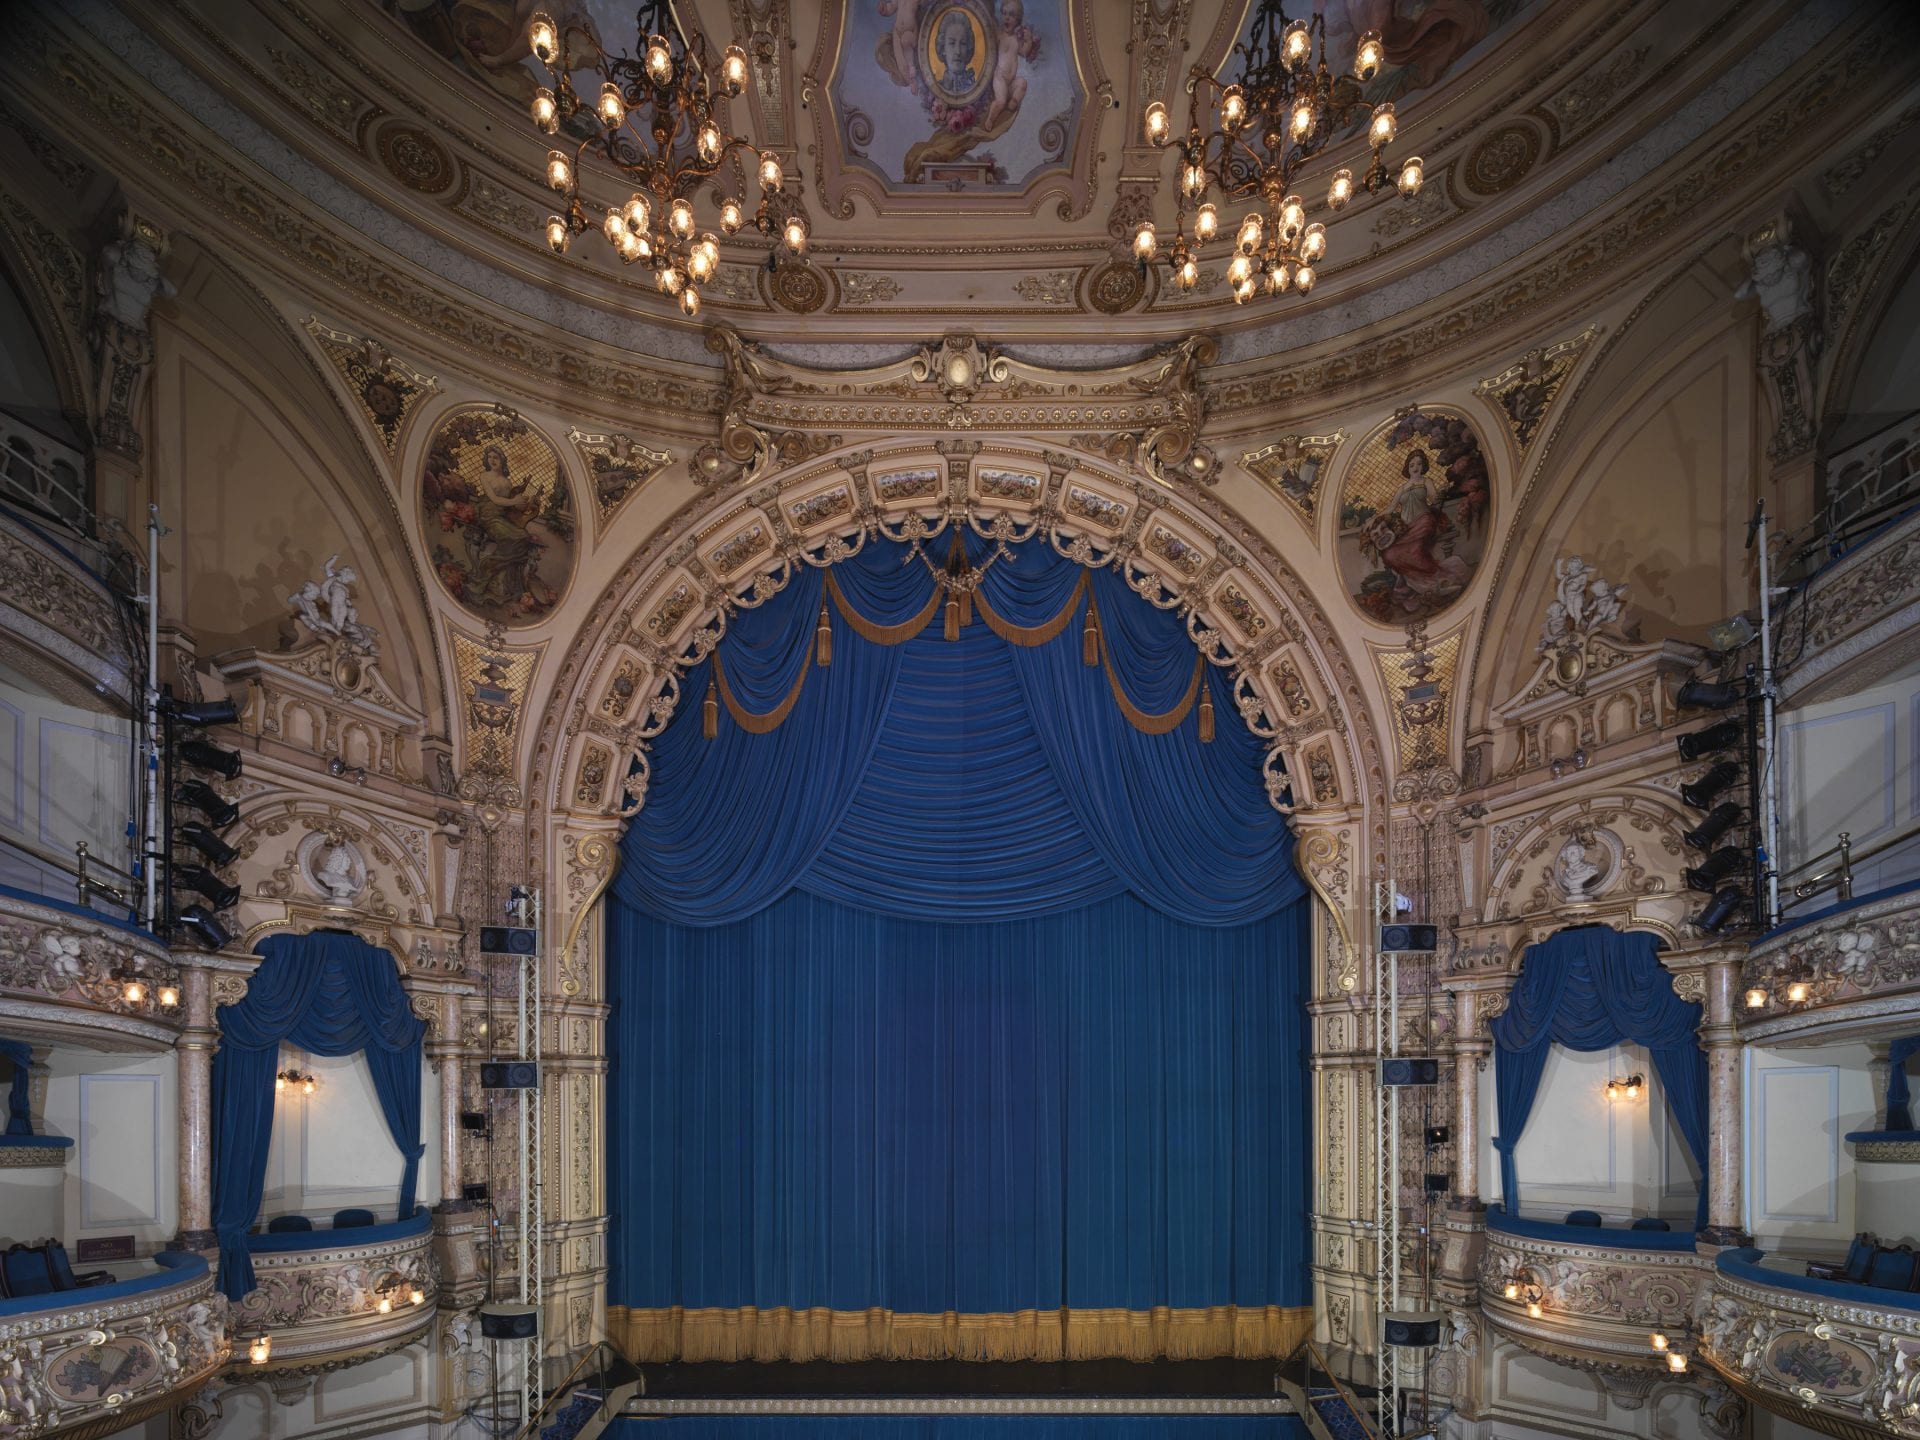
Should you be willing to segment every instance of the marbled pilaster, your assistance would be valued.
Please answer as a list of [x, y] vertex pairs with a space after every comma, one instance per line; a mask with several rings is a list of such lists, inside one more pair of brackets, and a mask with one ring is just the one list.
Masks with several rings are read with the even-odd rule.
[[188, 963], [181, 966], [180, 979], [184, 1026], [177, 1044], [178, 1086], [178, 1208], [180, 1232], [174, 1244], [178, 1249], [211, 1250], [218, 1245], [211, 1225], [211, 1063], [220, 1038], [214, 1021], [211, 972], [202, 965]]
[[1699, 1239], [1717, 1246], [1747, 1246], [1753, 1241], [1743, 1228], [1743, 1130], [1742, 1053], [1735, 1021], [1741, 958], [1739, 951], [1718, 951], [1706, 959], [1704, 1017], [1700, 1033], [1707, 1057], [1709, 1092], [1709, 1142], [1706, 1180], [1709, 1189], [1708, 1222]]

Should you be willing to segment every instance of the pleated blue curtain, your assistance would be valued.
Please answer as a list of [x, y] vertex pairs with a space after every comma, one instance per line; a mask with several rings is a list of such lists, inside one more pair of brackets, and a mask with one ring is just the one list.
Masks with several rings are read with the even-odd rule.
[[1647, 1047], [1679, 1129], [1703, 1172], [1696, 1224], [1706, 1224], [1707, 1075], [1705, 1055], [1698, 1041], [1701, 1005], [1680, 1000], [1658, 958], [1658, 939], [1647, 932], [1618, 932], [1602, 925], [1565, 930], [1526, 950], [1507, 1011], [1490, 1024], [1496, 1055], [1496, 1105], [1499, 1133], [1491, 1142], [1500, 1158], [1504, 1206], [1508, 1215], [1520, 1214], [1514, 1151], [1532, 1109], [1552, 1043], [1577, 1051], [1604, 1050], [1623, 1040]]
[[4, 1134], [11, 1136], [32, 1136], [30, 1100], [30, 1076], [32, 1061], [31, 1045], [24, 1041], [16, 1041], [0, 1037], [0, 1057], [9, 1060], [13, 1067], [7, 1103], [7, 1113]]
[[283, 1042], [327, 1058], [365, 1052], [384, 1120], [403, 1160], [396, 1215], [403, 1220], [413, 1214], [419, 1162], [425, 1151], [420, 1132], [423, 1022], [413, 1015], [391, 954], [347, 933], [321, 931], [306, 935], [269, 937], [257, 947], [263, 959], [251, 977], [245, 999], [218, 1012], [220, 1042], [212, 1069], [213, 1221], [220, 1248], [220, 1288], [238, 1301], [255, 1287], [246, 1237], [261, 1204], [275, 1102], [274, 1076]]
[[1905, 1064], [1912, 1055], [1920, 1054], [1920, 1034], [1896, 1039], [1891, 1042], [1889, 1056], [1889, 1073], [1886, 1093], [1887, 1115], [1884, 1128], [1889, 1131], [1911, 1131], [1915, 1128], [1910, 1106], [1910, 1086]]

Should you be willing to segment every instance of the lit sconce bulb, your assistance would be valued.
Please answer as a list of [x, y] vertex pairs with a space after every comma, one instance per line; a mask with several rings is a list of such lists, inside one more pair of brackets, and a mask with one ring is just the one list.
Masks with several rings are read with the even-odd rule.
[[796, 255], [804, 254], [807, 247], [808, 233], [805, 223], [799, 216], [794, 216], [787, 221], [783, 231], [783, 240], [789, 250]]
[[287, 1083], [285, 1073], [276, 1075], [275, 1080], [275, 1088], [276, 1092], [284, 1092]]
[[724, 233], [731, 235], [737, 232], [744, 223], [744, 214], [740, 201], [730, 197], [723, 200], [719, 212], [719, 222]]
[[1292, 137], [1297, 143], [1305, 140], [1311, 135], [1316, 119], [1316, 109], [1310, 99], [1303, 99], [1292, 109], [1290, 125]]
[[648, 75], [655, 85], [663, 87], [669, 85], [673, 78], [673, 62], [670, 48], [666, 39], [658, 34], [648, 37], [645, 55], [645, 66]]
[[1745, 1003], [1747, 1008], [1754, 1009], [1764, 1008], [1767, 1004], [1769, 999], [1768, 991], [1763, 988], [1752, 988], [1745, 993]]
[[1527, 1312], [1530, 1318], [1538, 1319], [1542, 1317], [1543, 1311], [1542, 1304], [1538, 1301], [1529, 1301], [1527, 1305]]
[[1675, 1351], [1669, 1351], [1667, 1355], [1667, 1361], [1669, 1369], [1672, 1373], [1685, 1373], [1688, 1368], [1688, 1358], [1682, 1353]]
[[1306, 63], [1311, 54], [1311, 39], [1308, 22], [1304, 20], [1296, 20], [1288, 25], [1284, 38], [1284, 58], [1291, 67], [1298, 68]]
[[1802, 981], [1795, 981], [1790, 984], [1787, 991], [1787, 997], [1789, 1002], [1798, 1004], [1806, 1001], [1810, 992], [1808, 984]]
[[1165, 143], [1170, 133], [1170, 120], [1166, 105], [1159, 101], [1154, 101], [1147, 106], [1144, 113], [1144, 125], [1145, 133], [1150, 142], [1156, 145], [1161, 145]]
[[1519, 1287], [1516, 1282], [1510, 1281], [1504, 1285], [1504, 1298], [1510, 1301], [1519, 1299]]
[[1667, 1351], [1669, 1344], [1669, 1338], [1662, 1332], [1653, 1332], [1650, 1336], [1650, 1344], [1655, 1351]]
[[690, 284], [680, 293], [679, 300], [680, 308], [689, 319], [698, 315], [701, 304], [698, 288]]
[[623, 214], [616, 208], [608, 211], [602, 227], [604, 235], [608, 242], [617, 248], [621, 246], [623, 239], [628, 232]]
[[683, 239], [692, 234], [695, 222], [693, 206], [682, 196], [673, 200], [670, 206], [668, 216], [668, 226], [676, 237]]
[[1234, 286], [1233, 295], [1236, 304], [1244, 305], [1254, 298], [1257, 288], [1253, 279], [1250, 277]]
[[1640, 1082], [1631, 1079], [1625, 1088], [1626, 1099], [1631, 1100], [1637, 1100], [1641, 1092]]
[[545, 236], [551, 250], [557, 254], [565, 254], [570, 246], [571, 235], [566, 221], [558, 215], [550, 215], [547, 219], [545, 227]]
[[777, 157], [770, 152], [763, 152], [760, 157], [758, 167], [758, 178], [763, 191], [771, 192], [781, 189], [784, 179], [782, 167]]
[[126, 983], [123, 992], [125, 1001], [129, 1004], [137, 1005], [143, 1003], [146, 995], [145, 988], [141, 982], [134, 980]]
[[1182, 165], [1181, 176], [1182, 191], [1190, 198], [1197, 198], [1206, 191], [1207, 177], [1203, 166], [1196, 162], [1190, 161]]
[[1318, 221], [1306, 226], [1301, 242], [1301, 257], [1310, 262], [1318, 262], [1326, 253], [1326, 233], [1324, 225]]
[[533, 121], [538, 129], [545, 133], [551, 134], [556, 133], [558, 126], [558, 114], [556, 98], [551, 90], [545, 87], [538, 87], [535, 92], [530, 108]]
[[618, 244], [618, 252], [622, 260], [628, 264], [650, 257], [652, 247], [646, 237], [635, 231], [624, 231]]
[[1198, 240], [1203, 243], [1211, 241], [1218, 232], [1218, 214], [1215, 205], [1209, 202], [1200, 206], [1195, 219], [1195, 233]]
[[1291, 242], [1299, 235], [1305, 224], [1304, 204], [1298, 195], [1289, 195], [1283, 200], [1280, 213], [1282, 241]]
[[1251, 280], [1254, 269], [1254, 262], [1250, 254], [1240, 253], [1234, 256], [1228, 264], [1227, 277], [1230, 283], [1237, 287]]
[[302, 1090], [304, 1094], [309, 1095], [315, 1094], [316, 1086], [316, 1082], [314, 1076], [308, 1075], [303, 1078], [302, 1083]]
[[1157, 234], [1154, 224], [1150, 222], [1143, 222], [1137, 231], [1133, 243], [1134, 254], [1141, 260], [1151, 260], [1157, 253]]
[[566, 192], [573, 184], [573, 175], [569, 159], [563, 152], [556, 150], [549, 152], [546, 165], [546, 176], [549, 186], [559, 192]]
[[160, 987], [158, 994], [159, 1004], [164, 1008], [173, 1008], [178, 1006], [180, 998], [178, 989], [170, 985]]
[[657, 280], [660, 289], [666, 294], [677, 296], [684, 287], [686, 282], [684, 274], [674, 266], [668, 265], [658, 271]]
[[1229, 86], [1223, 91], [1220, 104], [1220, 115], [1223, 128], [1233, 131], [1245, 123], [1248, 113], [1243, 89], [1239, 84]]
[[1369, 31], [1362, 35], [1357, 47], [1355, 69], [1355, 76], [1362, 81], [1369, 81], [1377, 74], [1384, 63], [1384, 48], [1379, 32]]
[[544, 64], [551, 65], [558, 53], [558, 33], [553, 19], [543, 12], [536, 12], [530, 20], [529, 41], [532, 54]]
[[1397, 135], [1397, 120], [1392, 102], [1384, 102], [1374, 109], [1369, 126], [1369, 142], [1377, 148], [1392, 142]]
[[377, 1306], [378, 1313], [383, 1314], [387, 1314], [391, 1312], [392, 1308], [392, 1301], [390, 1297], [382, 1295], [379, 1300]]
[[425, 1296], [424, 1292], [420, 1287], [416, 1286], [410, 1290], [409, 1299], [411, 1304], [416, 1306], [420, 1305], [424, 1302]]
[[1397, 186], [1402, 195], [1410, 198], [1418, 194], [1424, 181], [1423, 160], [1418, 156], [1412, 156], [1405, 161], [1397, 179]]
[[603, 123], [609, 127], [619, 126], [624, 120], [626, 115], [626, 105], [618, 87], [611, 81], [603, 83], [597, 106], [597, 111]]
[[1353, 193], [1353, 179], [1351, 171], [1343, 168], [1335, 172], [1330, 183], [1328, 198], [1329, 207], [1336, 212], [1343, 210], [1350, 201]]
[[248, 1351], [250, 1363], [257, 1365], [264, 1365], [268, 1362], [271, 1351], [271, 1341], [269, 1336], [263, 1334], [252, 1339]]
[[697, 133], [696, 146], [701, 159], [706, 165], [713, 165], [719, 160], [724, 142], [719, 126], [710, 119], [700, 125]]
[[1198, 266], [1194, 258], [1190, 256], [1182, 260], [1177, 271], [1179, 284], [1183, 290], [1192, 290], [1197, 283], [1199, 277]]
[[744, 50], [736, 45], [727, 47], [723, 53], [721, 63], [721, 74], [723, 86], [730, 95], [737, 95], [744, 89], [750, 77], [748, 58]]
[[1260, 246], [1263, 236], [1264, 225], [1261, 215], [1257, 211], [1248, 214], [1242, 222], [1236, 240], [1236, 248], [1244, 255], [1251, 256]]

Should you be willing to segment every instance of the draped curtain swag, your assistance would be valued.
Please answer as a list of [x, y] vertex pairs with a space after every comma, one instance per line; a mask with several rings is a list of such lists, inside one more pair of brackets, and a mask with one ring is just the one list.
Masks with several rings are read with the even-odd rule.
[[1920, 1034], [1895, 1039], [1891, 1042], [1889, 1056], [1889, 1071], [1886, 1092], [1887, 1115], [1884, 1128], [1890, 1132], [1912, 1132], [1915, 1128], [1910, 1103], [1910, 1084], [1906, 1071], [1906, 1063], [1909, 1057], [1920, 1053]]
[[1605, 1050], [1623, 1039], [1647, 1047], [1682, 1135], [1703, 1172], [1696, 1224], [1706, 1224], [1707, 1066], [1697, 1033], [1702, 1006], [1680, 1000], [1657, 956], [1658, 940], [1646, 932], [1618, 932], [1600, 925], [1563, 931], [1527, 949], [1507, 1010], [1490, 1023], [1496, 1054], [1496, 1104], [1499, 1133], [1492, 1142], [1500, 1158], [1505, 1213], [1519, 1215], [1514, 1149], [1528, 1121], [1552, 1042], [1583, 1052]]
[[0, 1037], [0, 1057], [9, 1060], [13, 1067], [7, 1102], [7, 1111], [4, 1134], [8, 1136], [32, 1136], [30, 1101], [31, 1044]]
[[387, 1127], [403, 1159], [397, 1214], [401, 1220], [413, 1214], [419, 1161], [424, 1153], [420, 1132], [423, 1022], [413, 1014], [391, 954], [347, 933], [320, 931], [305, 936], [270, 936], [257, 947], [262, 959], [241, 1002], [218, 1010], [220, 1041], [212, 1070], [213, 1219], [220, 1250], [220, 1285], [230, 1299], [239, 1300], [255, 1287], [247, 1236], [261, 1205], [275, 1102], [274, 1076], [282, 1043], [328, 1058], [364, 1052]]

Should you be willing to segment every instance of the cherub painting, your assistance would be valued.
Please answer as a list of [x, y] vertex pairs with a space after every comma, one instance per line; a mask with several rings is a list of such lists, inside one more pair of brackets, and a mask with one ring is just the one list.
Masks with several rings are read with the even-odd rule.
[[1462, 415], [1409, 407], [1361, 449], [1345, 482], [1340, 519], [1340, 561], [1358, 608], [1383, 624], [1406, 624], [1437, 614], [1467, 589], [1482, 557], [1491, 492], [1490, 478], [1479, 437]]
[[510, 625], [537, 624], [557, 606], [571, 576], [574, 554], [575, 513], [555, 449], [522, 419], [492, 410], [465, 410], [444, 420], [428, 448], [421, 490], [421, 517], [436, 574], [456, 600], [480, 617]]

